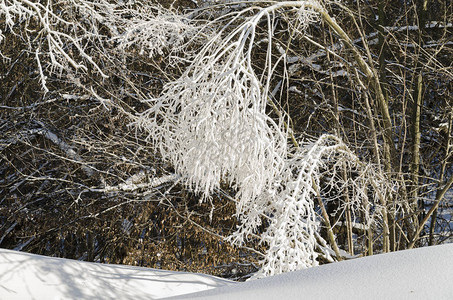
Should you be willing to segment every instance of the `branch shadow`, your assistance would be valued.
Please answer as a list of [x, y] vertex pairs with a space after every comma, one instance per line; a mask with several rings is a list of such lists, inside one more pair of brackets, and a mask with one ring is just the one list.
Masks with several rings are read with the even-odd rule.
[[119, 265], [109, 265], [42, 256], [9, 250], [0, 249], [0, 299], [130, 299], [157, 299], [201, 291], [227, 285], [234, 284], [231, 281], [203, 274], [186, 273]]

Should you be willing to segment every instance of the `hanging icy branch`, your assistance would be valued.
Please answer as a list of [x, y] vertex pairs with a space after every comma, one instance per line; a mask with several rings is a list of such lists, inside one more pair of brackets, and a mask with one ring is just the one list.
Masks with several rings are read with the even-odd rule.
[[[313, 185], [319, 185], [320, 168], [333, 153], [342, 152], [352, 155], [338, 138], [325, 135], [312, 145], [307, 145], [294, 152], [287, 144], [287, 133], [284, 125], [285, 115], [280, 113], [277, 120], [271, 119], [266, 110], [271, 92], [270, 83], [275, 66], [283, 59], [284, 54], [273, 53], [274, 13], [284, 8], [297, 8], [300, 30], [317, 20], [317, 14], [313, 9], [323, 11], [317, 2], [309, 1], [292, 2], [281, 2], [259, 10], [230, 33], [226, 32], [227, 26], [201, 50], [185, 73], [177, 80], [166, 85], [162, 96], [148, 101], [152, 107], [138, 117], [135, 124], [144, 129], [165, 159], [169, 160], [188, 185], [205, 197], [209, 197], [213, 190], [219, 188], [222, 179], [238, 190], [237, 214], [242, 224], [231, 238], [232, 242], [241, 245], [263, 225], [262, 218], [266, 219], [267, 229], [260, 239], [269, 246], [260, 276], [266, 276], [316, 265], [316, 243], [315, 233], [318, 227], [313, 201], [314, 194]], [[256, 74], [252, 66], [252, 49], [258, 24], [264, 19], [266, 23], [268, 45], [263, 74]]]
[[332, 159], [340, 161], [356, 161], [357, 157], [352, 153], [340, 139], [331, 135], [323, 135], [313, 143], [303, 144], [290, 158], [285, 161], [285, 168], [280, 177], [274, 183], [266, 194], [252, 202], [240, 203], [238, 214], [242, 221], [240, 228], [231, 238], [232, 242], [241, 244], [248, 235], [257, 231], [257, 227], [262, 225], [262, 216], [257, 213], [271, 217], [265, 222], [270, 223], [261, 238], [263, 243], [268, 244], [268, 250], [262, 263], [263, 267], [255, 277], [269, 276], [281, 273], [318, 265], [316, 252], [317, 242], [316, 234], [319, 226], [319, 221], [315, 212], [314, 200], [317, 195], [314, 187], [319, 186], [321, 176], [335, 176], [335, 167], [330, 168], [334, 174], [328, 174], [320, 169], [326, 169]]
[[[159, 150], [162, 157], [171, 163], [186, 185], [206, 198], [224, 182], [237, 190], [236, 212], [241, 224], [229, 240], [236, 245], [244, 245], [251, 237], [266, 245], [268, 250], [262, 262], [263, 268], [256, 277], [267, 276], [317, 265], [317, 233], [320, 221], [315, 212], [314, 200], [322, 175], [332, 180], [326, 184], [341, 190], [350, 185], [354, 196], [347, 207], [367, 203], [366, 180], [372, 172], [358, 171], [362, 176], [355, 183], [336, 181], [347, 167], [365, 171], [358, 159], [339, 138], [327, 134], [312, 142], [295, 148], [288, 145], [289, 132], [285, 125], [287, 116], [281, 112], [276, 113], [277, 118], [272, 118], [267, 114], [273, 91], [270, 84], [276, 66], [287, 58], [284, 51], [275, 51], [274, 42], [275, 14], [296, 9], [300, 33], [310, 24], [317, 21], [319, 14], [330, 21], [332, 26], [339, 30], [338, 26], [327, 14], [321, 5], [314, 1], [296, 1], [292, 2], [279, 2], [264, 8], [247, 8], [235, 15], [238, 25], [232, 29], [231, 23], [219, 30], [218, 34], [204, 46], [181, 77], [165, 86], [161, 97], [147, 100], [151, 108], [136, 117], [135, 124], [148, 134], [148, 138]], [[265, 62], [260, 75], [253, 67], [252, 55], [258, 24], [267, 30], [265, 39], [259, 40], [267, 45]], [[371, 72], [367, 64], [362, 64], [364, 70]], [[361, 191], [358, 182], [366, 183]], [[264, 228], [264, 232], [257, 238], [257, 234]]]
[[[283, 117], [276, 121], [268, 116], [266, 110], [270, 88], [269, 84], [274, 68], [279, 61], [272, 61], [272, 39], [274, 27], [274, 18], [273, 13], [280, 9], [298, 7], [301, 29], [316, 20], [316, 15], [310, 8], [318, 3], [310, 1], [282, 2], [259, 10], [231, 32], [227, 32], [231, 26], [225, 26], [214, 38], [210, 40], [195, 58], [190, 66], [179, 79], [166, 85], [162, 97], [147, 101], [152, 107], [137, 118], [136, 125], [146, 130], [151, 141], [159, 148], [162, 155], [174, 165], [178, 173], [187, 178], [187, 184], [208, 197], [219, 184], [222, 179], [234, 185], [239, 191], [240, 197], [251, 200], [260, 195], [281, 171], [287, 152], [286, 134], [283, 125]], [[257, 25], [264, 19], [267, 24], [269, 38], [268, 42], [266, 63], [263, 74], [256, 74], [252, 66], [252, 52]]]

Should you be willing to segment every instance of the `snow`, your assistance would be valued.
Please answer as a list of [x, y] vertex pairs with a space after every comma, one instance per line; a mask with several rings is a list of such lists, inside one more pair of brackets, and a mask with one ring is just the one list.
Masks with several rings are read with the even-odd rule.
[[136, 300], [145, 299], [155, 299], [200, 291], [233, 283], [230, 281], [208, 275], [168, 271], [120, 265], [110, 265], [84, 262], [66, 259], [47, 257], [9, 250], [0, 249], [0, 299], [4, 300], [17, 299], [46, 299], [132, 299]]
[[236, 299], [259, 300], [275, 299], [453, 299], [453, 244], [429, 247], [372, 256], [335, 263], [243, 283], [236, 283], [208, 275], [158, 270], [128, 266], [107, 265], [46, 257], [8, 250], [0, 249], [0, 299], [158, 299], [168, 297], [172, 299]]
[[421, 248], [356, 259], [325, 265], [248, 282], [233, 286], [229, 286], [176, 298], [175, 299], [217, 300], [226, 299], [245, 299], [249, 300], [258, 299], [262, 300], [273, 299], [393, 299], [453, 299], [453, 243], [440, 246]]

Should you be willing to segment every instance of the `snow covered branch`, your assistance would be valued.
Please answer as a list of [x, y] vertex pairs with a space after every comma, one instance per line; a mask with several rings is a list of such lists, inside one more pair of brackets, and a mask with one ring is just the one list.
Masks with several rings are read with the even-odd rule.
[[[103, 67], [103, 60], [108, 60], [118, 54], [125, 53], [133, 48], [138, 50], [140, 55], [146, 54], [151, 57], [156, 54], [162, 55], [164, 49], [177, 50], [181, 51], [188, 40], [195, 40], [202, 39], [203, 35], [197, 26], [193, 25], [187, 17], [178, 15], [161, 7], [149, 4], [126, 4], [122, 2], [115, 3], [104, 0], [64, 0], [54, 4], [50, 1], [6, 0], [1, 0], [0, 5], [0, 18], [5, 18], [5, 28], [0, 30], [0, 44], [7, 42], [3, 33], [12, 32], [20, 36], [28, 43], [29, 51], [34, 54], [42, 87], [44, 91], [48, 92], [48, 75], [63, 76], [72, 68], [77, 74], [68, 77], [79, 84], [81, 80], [76, 77], [82, 74], [94, 73], [99, 75], [102, 80], [111, 76]], [[0, 56], [7, 58], [0, 50]], [[97, 48], [101, 53], [95, 53]]]
[[[159, 150], [164, 159], [170, 161], [187, 185], [207, 198], [225, 181], [237, 190], [237, 215], [241, 223], [238, 229], [230, 238], [231, 243], [242, 245], [263, 226], [267, 229], [260, 235], [260, 241], [269, 247], [263, 263], [263, 268], [257, 276], [267, 276], [317, 265], [316, 236], [319, 224], [313, 200], [316, 194], [313, 186], [319, 186], [323, 176], [336, 178], [335, 170], [347, 163], [359, 160], [336, 136], [323, 135], [317, 141], [295, 148], [288, 145], [288, 129], [285, 125], [287, 116], [280, 112], [276, 120], [268, 114], [269, 100], [272, 94], [270, 83], [277, 65], [286, 58], [286, 54], [274, 46], [275, 14], [286, 10], [297, 9], [298, 32], [303, 32], [305, 28], [319, 19], [319, 12], [325, 13], [321, 5], [314, 1], [298, 1], [294, 2], [279, 2], [264, 8], [258, 8], [250, 17], [244, 17], [252, 8], [242, 10], [238, 15], [244, 14], [238, 26], [229, 33], [226, 26], [206, 44], [180, 78], [167, 84], [161, 96], [146, 101], [152, 107], [136, 117], [135, 125], [145, 130], [149, 139]], [[255, 42], [257, 26], [261, 21], [266, 25], [266, 59], [260, 75], [253, 66], [252, 53]], [[354, 201], [362, 200], [366, 193], [360, 195]], [[332, 173], [325, 172], [324, 168], [333, 169]], [[331, 165], [333, 159], [337, 160]]]

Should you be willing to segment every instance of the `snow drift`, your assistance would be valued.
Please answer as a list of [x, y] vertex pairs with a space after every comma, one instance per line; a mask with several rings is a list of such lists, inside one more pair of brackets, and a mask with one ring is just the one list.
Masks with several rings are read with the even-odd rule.
[[225, 285], [233, 282], [207, 275], [160, 270], [121, 265], [109, 265], [97, 263], [91, 263], [65, 259], [48, 257], [9, 250], [0, 249], [0, 299], [4, 300], [17, 299], [41, 299], [45, 300], [54, 299], [132, 299], [136, 300], [143, 299], [155, 299], [200, 291]]
[[440, 246], [421, 248], [373, 256], [335, 263], [243, 283], [236, 283], [208, 275], [150, 269], [130, 266], [108, 265], [41, 256], [8, 250], [0, 249], [0, 299], [161, 299], [167, 297], [174, 299], [220, 299], [247, 300], [286, 299], [453, 299], [453, 243]]
[[207, 291], [175, 298], [176, 299], [219, 300], [223, 299], [248, 300], [258, 299], [263, 300], [282, 299], [369, 299], [453, 299], [453, 244], [422, 248], [372, 256], [320, 266], [308, 269], [243, 283], [238, 285], [222, 287]]

